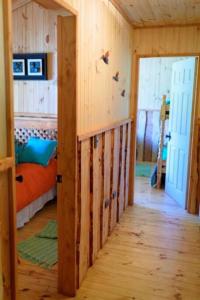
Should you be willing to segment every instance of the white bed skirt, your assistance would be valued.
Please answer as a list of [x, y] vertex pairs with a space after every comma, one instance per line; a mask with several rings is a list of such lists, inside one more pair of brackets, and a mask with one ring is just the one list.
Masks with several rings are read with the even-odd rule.
[[54, 188], [39, 198], [23, 209], [21, 211], [17, 213], [17, 227], [18, 229], [21, 228], [33, 218], [33, 216], [45, 206], [45, 204], [54, 199], [56, 195], [56, 188]]

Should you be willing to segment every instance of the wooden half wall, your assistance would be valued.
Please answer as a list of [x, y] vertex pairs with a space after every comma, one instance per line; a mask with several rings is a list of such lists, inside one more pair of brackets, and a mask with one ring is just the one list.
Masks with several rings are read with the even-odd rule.
[[78, 278], [77, 283], [79, 287], [86, 274], [89, 267], [92, 266], [97, 256], [98, 251], [102, 248], [124, 211], [128, 204], [129, 182], [130, 141], [131, 135], [131, 120], [127, 120], [113, 126], [88, 135], [79, 136], [78, 145], [78, 214], [77, 241], [77, 270]]

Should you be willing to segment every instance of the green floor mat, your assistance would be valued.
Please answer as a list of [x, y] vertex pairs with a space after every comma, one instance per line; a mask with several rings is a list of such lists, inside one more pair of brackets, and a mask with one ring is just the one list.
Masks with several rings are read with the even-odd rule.
[[57, 221], [53, 220], [52, 219], [40, 233], [36, 234], [36, 237], [44, 238], [55, 239], [57, 238]]
[[57, 223], [54, 221], [50, 221], [41, 233], [34, 236], [26, 240], [19, 243], [17, 247], [20, 258], [30, 261], [31, 263], [40, 265], [42, 267], [49, 269], [53, 267], [57, 262], [58, 261], [57, 248], [57, 238], [55, 238], [55, 233], [57, 233]]
[[145, 163], [136, 163], [136, 176], [139, 177], [151, 177], [151, 175], [155, 166], [153, 164]]

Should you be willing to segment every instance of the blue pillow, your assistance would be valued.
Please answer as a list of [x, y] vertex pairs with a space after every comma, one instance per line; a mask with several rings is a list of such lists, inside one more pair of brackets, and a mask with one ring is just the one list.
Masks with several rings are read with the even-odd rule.
[[15, 161], [17, 165], [19, 163], [19, 159], [22, 152], [24, 148], [24, 145], [19, 143], [18, 141], [15, 141]]
[[57, 141], [53, 140], [47, 140], [36, 138], [30, 138], [28, 142], [25, 146], [23, 150], [20, 155], [19, 160], [20, 163], [34, 163], [39, 164], [47, 167], [49, 162], [56, 150], [57, 145]]

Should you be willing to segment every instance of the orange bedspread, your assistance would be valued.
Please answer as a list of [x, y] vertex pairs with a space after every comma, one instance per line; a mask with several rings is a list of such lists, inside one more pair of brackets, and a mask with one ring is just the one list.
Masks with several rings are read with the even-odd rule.
[[57, 163], [56, 159], [52, 159], [48, 166], [46, 167], [36, 164], [29, 164], [29, 163], [17, 165], [16, 170], [16, 176], [23, 175], [23, 183], [16, 182], [16, 195], [17, 213], [24, 208], [32, 202], [46, 193], [52, 188], [56, 185]]

